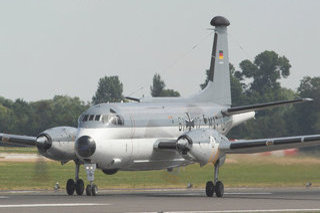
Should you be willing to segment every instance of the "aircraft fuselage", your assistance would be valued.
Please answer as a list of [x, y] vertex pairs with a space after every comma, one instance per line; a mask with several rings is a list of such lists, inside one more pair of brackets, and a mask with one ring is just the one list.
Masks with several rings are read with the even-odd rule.
[[195, 129], [206, 128], [216, 129], [219, 133], [226, 134], [232, 127], [234, 122], [231, 116], [222, 116], [221, 111], [224, 107], [219, 105], [207, 103], [196, 104], [176, 103], [120, 103], [116, 104], [102, 104], [94, 106], [83, 113], [79, 118], [79, 129], [77, 138], [84, 136], [89, 136], [95, 141], [96, 147], [94, 154], [87, 158], [78, 156], [81, 160], [96, 163], [99, 168], [104, 169], [137, 170], [150, 170], [167, 168], [190, 164], [191, 162], [183, 158], [176, 152], [171, 150], [158, 152], [154, 149], [154, 144], [159, 140], [168, 139], [175, 140], [185, 132]]

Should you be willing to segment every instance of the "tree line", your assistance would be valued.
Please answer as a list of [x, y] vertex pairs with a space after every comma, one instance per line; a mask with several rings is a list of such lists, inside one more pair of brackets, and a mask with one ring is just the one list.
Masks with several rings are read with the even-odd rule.
[[[315, 134], [320, 132], [320, 77], [304, 77], [300, 82], [299, 88], [295, 91], [281, 86], [279, 82], [280, 79], [289, 77], [291, 65], [289, 60], [284, 56], [279, 56], [275, 51], [264, 51], [256, 56], [253, 61], [247, 59], [242, 61], [239, 65], [240, 69], [237, 71], [231, 63], [230, 66], [232, 105], [235, 106], [275, 101], [280, 100], [288, 100], [303, 97], [313, 98], [314, 102], [286, 106], [257, 112], [256, 119], [249, 121], [245, 124], [232, 129], [228, 135], [229, 138], [257, 138], [309, 134]], [[127, 101], [123, 96], [123, 85], [118, 76], [104, 76], [99, 80], [96, 92], [92, 98], [92, 102], [88, 103], [81, 101], [78, 97], [56, 96], [52, 99], [29, 102], [19, 99], [13, 101], [0, 96], [0, 132], [16, 134], [35, 135], [48, 128], [61, 125], [76, 126], [79, 115], [91, 105], [106, 102], [114, 102]], [[166, 97], [171, 96], [176, 97], [181, 96], [179, 92], [168, 88], [160, 75], [156, 73], [153, 77], [150, 89], [150, 94], [154, 97]], [[207, 85], [209, 71], [205, 70], [206, 78], [200, 87], [203, 88]]]

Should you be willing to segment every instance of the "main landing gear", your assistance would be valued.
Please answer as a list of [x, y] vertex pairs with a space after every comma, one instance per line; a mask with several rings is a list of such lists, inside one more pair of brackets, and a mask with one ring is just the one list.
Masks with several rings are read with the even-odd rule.
[[215, 163], [214, 168], [214, 182], [210, 181], [209, 180], [206, 184], [206, 195], [209, 197], [213, 197], [214, 192], [215, 193], [217, 197], [223, 197], [224, 193], [224, 186], [222, 182], [218, 180], [219, 166], [219, 160]]
[[[68, 195], [73, 195], [76, 190], [76, 195], [83, 195], [85, 187], [84, 186], [84, 181], [81, 179], [79, 179], [79, 173], [80, 163], [78, 162], [74, 162], [76, 163], [75, 176], [75, 180], [71, 179], [68, 180], [66, 186], [66, 190]], [[94, 173], [96, 169], [96, 164], [84, 164], [84, 167], [86, 171], [88, 182], [89, 180], [90, 184], [86, 186], [86, 195], [89, 196], [94, 196], [98, 193], [98, 189], [96, 185], [94, 183], [93, 185], [94, 177]]]
[[75, 180], [71, 179], [68, 180], [66, 186], [66, 190], [68, 195], [73, 195], [74, 193], [75, 190], [77, 195], [82, 195], [84, 191], [84, 183], [82, 179], [79, 179], [79, 173], [80, 163], [78, 162], [76, 162], [75, 176]]

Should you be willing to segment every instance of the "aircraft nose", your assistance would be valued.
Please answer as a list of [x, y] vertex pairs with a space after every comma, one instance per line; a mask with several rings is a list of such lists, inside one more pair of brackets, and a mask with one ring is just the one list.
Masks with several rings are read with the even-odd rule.
[[75, 149], [79, 156], [84, 157], [84, 158], [89, 157], [93, 155], [96, 149], [96, 144], [94, 140], [91, 137], [87, 136], [81, 136], [81, 137], [77, 139], [75, 145]]

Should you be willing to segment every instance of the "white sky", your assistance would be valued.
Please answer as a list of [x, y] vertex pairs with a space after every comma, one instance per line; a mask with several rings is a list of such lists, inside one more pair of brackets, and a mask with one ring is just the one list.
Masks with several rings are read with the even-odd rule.
[[[291, 74], [287, 80], [282, 81], [283, 85], [293, 89], [297, 88], [302, 77], [306, 75], [320, 76], [319, 68], [320, 30], [320, 0], [270, 0], [266, 1], [248, 0], [138, 0], [123, 0], [105, 1], [99, 0], [59, 1], [27, 0], [29, 1], [1, 0], [0, 8], [0, 95], [11, 99], [22, 98], [28, 101], [51, 98], [57, 94], [61, 95], [78, 96], [83, 100], [90, 101], [96, 90], [99, 78], [105, 75], [118, 75], [124, 86], [124, 95], [140, 96], [144, 94], [150, 96], [150, 85], [155, 72], [160, 73], [168, 88], [177, 90], [184, 96], [197, 92], [205, 77], [205, 70], [209, 67], [212, 44], [212, 35], [208, 37], [211, 17], [222, 15], [228, 18], [231, 23], [229, 27], [229, 35], [230, 62], [237, 66], [241, 60], [248, 58], [252, 60], [259, 53], [265, 50], [274, 50], [289, 59], [292, 65]], [[198, 43], [197, 48], [191, 48]]]

